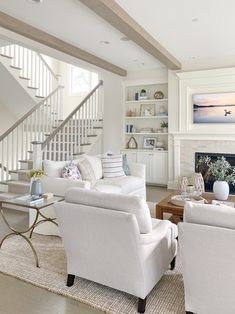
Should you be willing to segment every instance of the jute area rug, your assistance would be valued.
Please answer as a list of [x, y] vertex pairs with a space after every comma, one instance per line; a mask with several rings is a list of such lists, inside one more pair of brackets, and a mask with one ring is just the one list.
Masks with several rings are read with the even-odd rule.
[[[34, 285], [79, 301], [101, 310], [106, 313], [124, 313], [128, 314], [137, 313], [137, 298], [127, 294], [81, 278], [76, 277], [75, 284], [71, 287], [66, 287], [66, 258], [61, 239], [59, 237], [45, 236], [33, 234], [33, 243], [39, 256], [40, 268], [36, 268], [34, 258], [32, 252], [24, 240], [17, 236], [7, 239], [4, 243], [0, 252], [0, 272], [7, 274]], [[148, 297], [146, 310], [146, 314], [163, 314], [184, 313], [184, 297], [182, 276], [180, 270], [180, 266], [178, 262], [174, 271], [167, 271], [161, 280], [155, 287]]]

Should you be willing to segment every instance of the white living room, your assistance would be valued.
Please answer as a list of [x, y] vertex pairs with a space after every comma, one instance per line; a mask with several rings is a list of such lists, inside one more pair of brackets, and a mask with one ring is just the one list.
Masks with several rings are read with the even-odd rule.
[[231, 248], [235, 235], [235, 110], [235, 45], [230, 35], [235, 25], [233, 17], [234, 3], [230, 0], [223, 2], [152, 0], [143, 1], [123, 0], [0, 0], [0, 205], [0, 314], [75, 314], [96, 314], [100, 313], [121, 314], [145, 313], [150, 314], [235, 314], [235, 304], [233, 293], [235, 286], [233, 254]]

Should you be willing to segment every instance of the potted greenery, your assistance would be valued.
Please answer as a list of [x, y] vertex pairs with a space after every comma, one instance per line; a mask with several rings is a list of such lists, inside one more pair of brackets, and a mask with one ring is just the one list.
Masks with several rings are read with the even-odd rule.
[[213, 191], [215, 195], [215, 198], [219, 200], [227, 200], [229, 193], [229, 183], [230, 183], [235, 186], [235, 168], [231, 166], [229, 162], [227, 161], [225, 157], [218, 157], [216, 161], [212, 161], [210, 157], [208, 156], [204, 156], [199, 159], [199, 163], [203, 163], [207, 165], [208, 167], [208, 173], [212, 175], [215, 179], [215, 181], [213, 185]]
[[143, 96], [141, 97], [146, 96], [146, 90], [145, 89], [141, 89], [140, 96]]
[[164, 121], [162, 122], [161, 122], [160, 126], [161, 126], [163, 133], [167, 133], [168, 131], [168, 123]]
[[40, 179], [41, 178], [47, 174], [42, 170], [36, 170], [32, 169], [28, 174], [28, 177], [32, 180], [31, 185], [30, 194], [33, 196], [39, 197], [42, 196], [43, 192], [43, 188], [42, 183]]

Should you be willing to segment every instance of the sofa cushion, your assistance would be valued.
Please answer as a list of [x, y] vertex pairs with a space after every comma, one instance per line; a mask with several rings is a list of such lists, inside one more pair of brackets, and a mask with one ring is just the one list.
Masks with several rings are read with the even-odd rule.
[[[47, 176], [52, 177], [62, 177], [62, 172], [63, 168], [66, 164], [70, 162], [74, 162], [76, 165], [80, 159], [80, 158], [75, 160], [57, 161], [47, 160], [43, 160], [43, 168], [46, 173]], [[81, 155], [82, 160], [83, 159], [85, 155]]]
[[81, 176], [80, 172], [77, 166], [78, 165], [73, 162], [70, 162], [68, 163], [63, 167], [62, 172], [62, 177], [65, 178], [73, 180], [80, 180], [82, 179]]
[[91, 164], [88, 159], [85, 158], [78, 162], [78, 168], [81, 174], [82, 178], [82, 180], [90, 181], [92, 186], [94, 185], [96, 181], [95, 174], [93, 170], [93, 168]]
[[103, 175], [102, 168], [101, 158], [100, 158], [96, 156], [92, 156], [86, 155], [86, 157], [85, 157], [89, 162], [93, 171], [95, 178], [95, 180], [97, 180], [101, 179]]
[[122, 193], [122, 191], [121, 187], [109, 184], [105, 184], [100, 181], [104, 181], [102, 180], [98, 180], [94, 186], [93, 185], [93, 190], [105, 193], [120, 193], [118, 194]]
[[58, 161], [44, 160], [43, 163], [43, 167], [45, 172], [47, 176], [52, 177], [61, 177], [63, 167], [69, 162], [67, 161]]
[[101, 158], [103, 171], [103, 177], [106, 178], [110, 178], [121, 177], [125, 176], [125, 174], [123, 170], [123, 159], [122, 155], [112, 155], [110, 156], [109, 156]]
[[120, 194], [106, 193], [101, 193], [96, 191], [77, 188], [70, 188], [65, 194], [65, 198], [66, 202], [73, 203], [81, 204], [89, 206], [121, 211], [133, 214], [135, 215], [140, 229], [140, 233], [148, 233], [152, 231], [152, 223], [149, 209], [146, 201], [142, 198], [135, 196], [124, 195]]
[[111, 178], [106, 178], [98, 181], [97, 183], [101, 183], [103, 184], [116, 186], [121, 188], [121, 192], [124, 194], [130, 194], [133, 192], [139, 190], [137, 189], [142, 189], [145, 184], [144, 179], [139, 177], [129, 176], [123, 176], [125, 177]]

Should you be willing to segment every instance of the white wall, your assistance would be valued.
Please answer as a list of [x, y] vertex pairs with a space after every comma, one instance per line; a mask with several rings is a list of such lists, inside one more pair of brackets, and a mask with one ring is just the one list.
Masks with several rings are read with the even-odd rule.
[[4, 104], [0, 103], [0, 135], [1, 135], [17, 121], [17, 117], [14, 115], [8, 110], [7, 109]]
[[104, 104], [103, 129], [104, 133], [103, 138], [103, 152], [111, 151], [114, 153], [119, 153], [122, 148], [123, 138], [123, 105], [122, 107], [123, 99], [123, 93], [122, 78], [116, 75], [106, 72], [101, 73], [101, 78], [104, 82], [103, 90]]
[[65, 106], [64, 106], [63, 110], [63, 114], [64, 118], [72, 112], [80, 103], [84, 98], [87, 95], [85, 94], [77, 96], [71, 96], [70, 93], [70, 66], [68, 63], [60, 62], [59, 60], [58, 65], [58, 73], [61, 77], [61, 83], [64, 87], [63, 96], [63, 102]]

